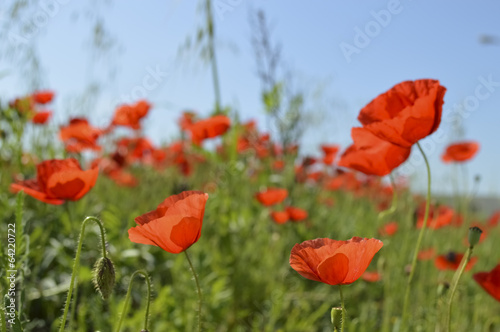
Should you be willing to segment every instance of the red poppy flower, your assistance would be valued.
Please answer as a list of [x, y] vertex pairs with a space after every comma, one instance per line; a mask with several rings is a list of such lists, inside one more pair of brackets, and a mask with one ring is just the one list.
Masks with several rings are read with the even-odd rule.
[[488, 220], [488, 227], [493, 227], [499, 224], [500, 220], [500, 211], [496, 211], [496, 212], [492, 214], [490, 218]]
[[337, 166], [346, 167], [357, 170], [366, 174], [371, 175], [385, 176], [390, 173], [394, 169], [403, 163], [409, 156], [411, 151], [411, 147], [402, 147], [391, 143], [379, 138], [364, 128], [352, 128], [352, 136], [354, 143], [343, 154]]
[[288, 213], [289, 217], [291, 220], [296, 222], [304, 220], [308, 217], [308, 214], [306, 210], [300, 208], [289, 206], [287, 207], [286, 208], [286, 212]]
[[96, 143], [101, 134], [101, 130], [90, 125], [87, 119], [83, 118], [72, 118], [68, 125], [60, 128], [59, 137], [64, 143], [67, 151], [78, 153], [87, 149], [98, 151], [102, 148]]
[[184, 111], [182, 114], [181, 118], [179, 120], [179, 126], [180, 126], [182, 130], [188, 130], [189, 127], [193, 124], [194, 120], [196, 117], [196, 113], [195, 113], [191, 111]]
[[498, 301], [500, 301], [500, 264], [493, 269], [489, 272], [481, 272], [474, 274], [474, 280], [486, 291], [494, 298]]
[[112, 125], [119, 125], [129, 127], [133, 129], [140, 129], [140, 120], [147, 115], [151, 106], [146, 100], [141, 100], [136, 103], [132, 105], [122, 105], [117, 108], [115, 112], [114, 117], [112, 121]]
[[441, 157], [443, 162], [447, 163], [454, 162], [462, 162], [467, 161], [473, 158], [477, 153], [479, 149], [479, 143], [471, 141], [467, 142], [461, 142], [452, 144], [447, 147], [444, 153]]
[[334, 161], [340, 148], [339, 145], [321, 145], [321, 148], [324, 154], [323, 162], [325, 165], [329, 165], [333, 164]]
[[377, 282], [381, 280], [381, 276], [378, 272], [374, 271], [365, 271], [361, 276], [361, 277], [364, 281], [371, 282]]
[[287, 211], [275, 211], [271, 212], [271, 214], [272, 219], [278, 224], [282, 224], [286, 223], [289, 219], [289, 215]]
[[98, 176], [98, 168], [96, 167], [86, 171], [82, 170], [77, 160], [72, 158], [60, 160], [57, 159], [44, 161], [37, 165], [37, 178], [11, 184], [10, 188], [14, 192], [23, 191], [27, 194], [43, 202], [51, 204], [61, 204], [66, 200], [76, 201], [83, 197], [95, 184]]
[[[430, 207], [427, 225], [428, 229], [438, 229], [446, 226], [455, 224], [459, 223], [458, 218], [455, 214], [454, 210], [448, 206], [442, 205], [437, 207], [432, 205]], [[417, 218], [417, 228], [421, 228], [423, 225], [425, 214], [425, 201], [419, 207], [416, 212]]]
[[430, 248], [422, 250], [418, 253], [417, 258], [420, 260], [428, 260], [433, 259], [436, 254], [436, 252], [434, 248]]
[[38, 91], [32, 94], [33, 101], [38, 104], [46, 104], [52, 101], [54, 96], [54, 92], [47, 90], [43, 90], [45, 91]]
[[354, 172], [346, 172], [338, 171], [338, 175], [328, 180], [325, 185], [326, 189], [335, 191], [340, 189], [353, 191], [358, 189], [361, 187], [361, 183]]
[[400, 146], [408, 148], [420, 140], [436, 131], [440, 123], [443, 103], [443, 98], [446, 91], [445, 87], [441, 86], [437, 80], [425, 79], [413, 81], [406, 81], [398, 84], [386, 92], [380, 95], [363, 108], [360, 112], [358, 119], [364, 127], [375, 135], [384, 140]]
[[278, 171], [283, 170], [285, 166], [285, 161], [283, 160], [275, 160], [272, 164], [272, 169]]
[[47, 123], [52, 114], [52, 112], [50, 111], [42, 111], [35, 113], [31, 121], [35, 124], [39, 124], [42, 125]]
[[398, 223], [394, 221], [395, 222], [390, 222], [382, 226], [378, 231], [381, 236], [391, 236], [395, 234], [397, 232], [398, 228]]
[[132, 163], [136, 161], [140, 161], [148, 163], [153, 161], [153, 154], [156, 149], [150, 140], [144, 137], [140, 137], [128, 138], [126, 137], [121, 139], [116, 143], [117, 147], [117, 152], [125, 159], [126, 163]]
[[[456, 253], [452, 251], [444, 255], [441, 255], [436, 258], [434, 262], [436, 267], [440, 270], [457, 270], [465, 254]], [[472, 257], [469, 262], [465, 268], [465, 272], [471, 269], [477, 261], [477, 257]]]
[[326, 238], [322, 238], [306, 241], [300, 244], [296, 244], [292, 249], [290, 259], [290, 263], [291, 267], [304, 277], [308, 279], [322, 282], [331, 285], [344, 285], [349, 284], [357, 280], [363, 273], [369, 265], [375, 254], [380, 250], [383, 245], [382, 241], [375, 239], [371, 239], [356, 237], [346, 241], [338, 241]]
[[196, 145], [201, 145], [202, 141], [209, 138], [213, 138], [224, 134], [229, 128], [231, 123], [229, 117], [222, 115], [218, 115], [207, 119], [198, 121], [189, 126], [188, 129], [191, 133], [192, 142]]
[[288, 192], [286, 189], [272, 188], [268, 188], [266, 191], [257, 193], [255, 196], [258, 201], [262, 204], [266, 206], [269, 206], [281, 203], [288, 196]]
[[157, 209], [135, 218], [137, 226], [133, 227], [128, 230], [129, 238], [132, 242], [157, 246], [168, 252], [176, 254], [186, 250], [200, 238], [206, 202], [208, 198], [208, 194], [198, 191], [186, 191], [176, 195], [170, 196], [158, 205]]

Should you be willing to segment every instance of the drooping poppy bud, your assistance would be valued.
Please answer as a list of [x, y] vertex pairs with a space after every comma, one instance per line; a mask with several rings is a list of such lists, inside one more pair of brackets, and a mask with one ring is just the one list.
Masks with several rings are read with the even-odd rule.
[[115, 270], [113, 262], [109, 258], [105, 257], [101, 257], [96, 263], [94, 267], [93, 274], [93, 282], [96, 289], [104, 300], [108, 299], [112, 293], [115, 282]]

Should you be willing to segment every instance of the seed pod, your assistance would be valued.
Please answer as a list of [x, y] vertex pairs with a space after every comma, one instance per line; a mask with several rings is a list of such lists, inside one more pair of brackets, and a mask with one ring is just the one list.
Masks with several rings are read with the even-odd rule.
[[107, 300], [111, 294], [115, 283], [115, 272], [114, 265], [110, 259], [108, 258], [101, 257], [96, 263], [94, 267], [93, 274], [93, 282], [96, 289], [104, 300]]
[[478, 227], [470, 227], [469, 230], [468, 239], [470, 247], [476, 246], [475, 245], [480, 242], [479, 241], [482, 233], [482, 230]]

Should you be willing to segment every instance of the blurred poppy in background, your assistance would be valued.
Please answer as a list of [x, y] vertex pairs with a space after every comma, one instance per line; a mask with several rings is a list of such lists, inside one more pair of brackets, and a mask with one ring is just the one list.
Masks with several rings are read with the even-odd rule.
[[296, 222], [304, 220], [308, 217], [308, 214], [306, 210], [300, 208], [289, 206], [285, 209], [290, 219], [291, 220]]
[[83, 118], [74, 118], [70, 120], [68, 125], [60, 127], [59, 135], [60, 139], [64, 142], [66, 150], [70, 152], [78, 153], [88, 149], [98, 151], [102, 148], [96, 143], [102, 131], [90, 125], [87, 119]]
[[[434, 262], [436, 267], [440, 270], [457, 270], [465, 254], [462, 254], [451, 251], [444, 255], [440, 255], [436, 258]], [[465, 268], [465, 272], [471, 269], [477, 261], [477, 257], [472, 257]]]
[[41, 111], [36, 113], [35, 113], [31, 121], [32, 121], [32, 123], [40, 125], [46, 124], [50, 118], [52, 114], [52, 112], [50, 111]]
[[467, 161], [473, 158], [477, 153], [479, 149], [479, 143], [471, 141], [465, 142], [460, 142], [449, 145], [441, 157], [442, 161], [446, 163], [454, 162], [458, 162], [458, 163]]
[[265, 206], [269, 206], [281, 203], [282, 201], [286, 199], [288, 195], [288, 191], [286, 189], [274, 188], [268, 188], [268, 189], [262, 192], [256, 193], [255, 197], [259, 202]]
[[32, 96], [33, 101], [38, 104], [45, 104], [49, 103], [53, 100], [54, 94], [54, 92], [49, 90], [41, 90], [33, 93]]
[[194, 145], [200, 145], [205, 139], [212, 138], [222, 135], [230, 128], [231, 123], [230, 119], [226, 116], [222, 115], [217, 115], [210, 118], [198, 121], [186, 127], [191, 134], [191, 138]]
[[324, 154], [323, 161], [324, 165], [332, 165], [335, 159], [340, 148], [340, 147], [341, 146], [332, 144], [333, 145], [321, 145], [321, 148]]
[[146, 100], [141, 100], [131, 105], [124, 104], [119, 106], [116, 110], [111, 124], [116, 125], [129, 127], [136, 130], [141, 128], [140, 120], [146, 116], [150, 110], [151, 106]]
[[273, 211], [272, 213], [271, 211], [271, 216], [275, 223], [276, 222], [278, 224], [282, 224], [286, 223], [289, 219], [289, 214], [286, 212], [288, 211]]
[[488, 272], [481, 272], [474, 274], [473, 278], [477, 283], [495, 299], [500, 302], [500, 263], [492, 270]]
[[398, 223], [394, 221], [392, 222], [390, 222], [383, 225], [378, 231], [381, 236], [391, 236], [395, 234], [398, 230]]

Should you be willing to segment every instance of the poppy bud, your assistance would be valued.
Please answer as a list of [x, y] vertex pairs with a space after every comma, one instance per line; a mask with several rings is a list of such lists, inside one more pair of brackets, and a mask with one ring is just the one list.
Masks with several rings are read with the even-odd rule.
[[342, 307], [333, 307], [331, 311], [331, 321], [333, 325], [334, 329], [334, 331], [340, 331], [341, 327], [342, 319]]
[[96, 263], [94, 267], [93, 274], [93, 282], [96, 289], [104, 300], [107, 300], [111, 294], [115, 283], [115, 272], [114, 265], [110, 259], [106, 257], [101, 257]]
[[474, 226], [475, 227], [470, 227], [469, 230], [468, 239], [470, 247], [472, 247], [478, 243], [480, 239], [481, 235], [483, 231], [478, 227]]

